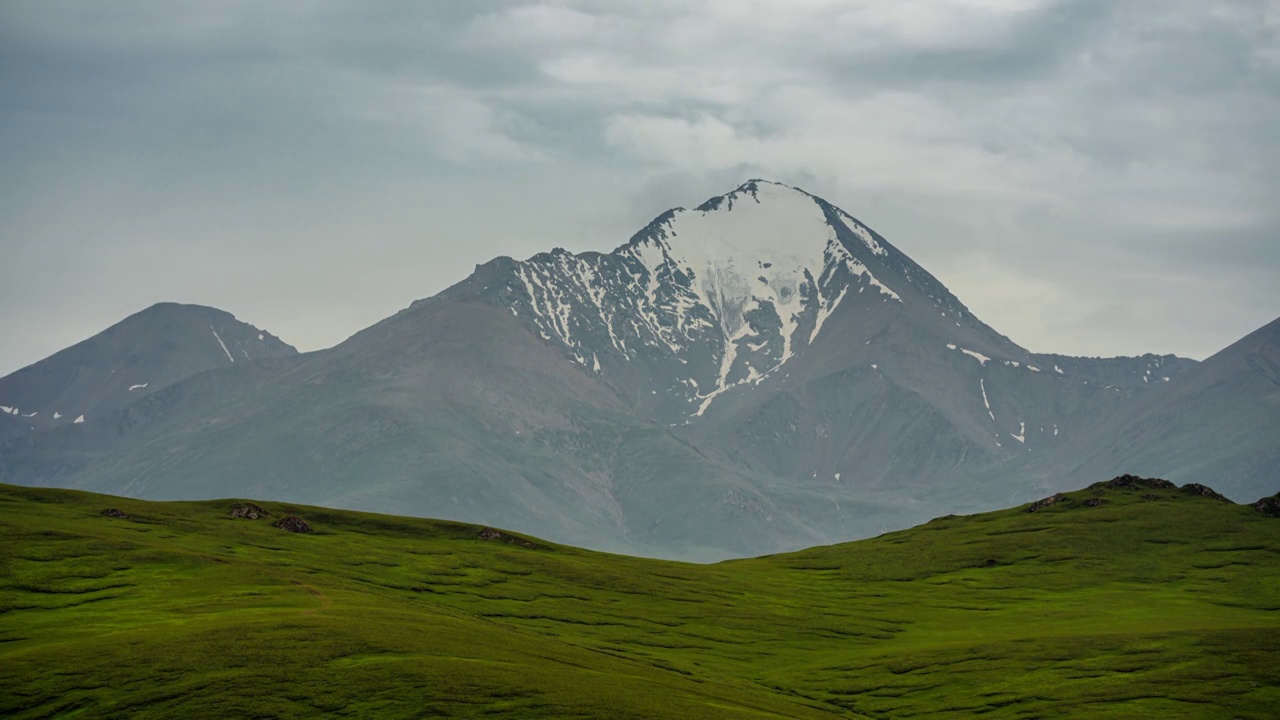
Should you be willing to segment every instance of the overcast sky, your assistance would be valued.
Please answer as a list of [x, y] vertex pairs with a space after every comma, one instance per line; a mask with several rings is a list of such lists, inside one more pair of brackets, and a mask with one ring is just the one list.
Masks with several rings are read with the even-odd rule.
[[1101, 355], [1167, 351], [1201, 359], [1280, 314], [1280, 0], [646, 0], [530, 2], [475, 1], [2, 0], [0, 18], [0, 375], [39, 359], [160, 300], [218, 306], [305, 349], [320, 349], [464, 277], [496, 254], [523, 257], [554, 247], [611, 250], [669, 206], [694, 206], [757, 175], [804, 187], [863, 220], [942, 280], [985, 321], [1031, 350]]

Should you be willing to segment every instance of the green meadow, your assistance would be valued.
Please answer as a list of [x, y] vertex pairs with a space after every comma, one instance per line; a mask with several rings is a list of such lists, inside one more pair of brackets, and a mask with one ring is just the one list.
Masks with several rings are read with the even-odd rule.
[[[157, 503], [77, 492], [0, 486], [0, 716], [15, 718], [333, 717], [616, 718], [1275, 718], [1280, 710], [1280, 517], [1172, 488], [1099, 485], [1029, 513], [1026, 506], [973, 516], [949, 517], [873, 539], [763, 558], [697, 565], [596, 553], [462, 524], [263, 502], [269, 518], [231, 518], [232, 501]], [[314, 531], [292, 534], [273, 525], [290, 514], [302, 517]]]

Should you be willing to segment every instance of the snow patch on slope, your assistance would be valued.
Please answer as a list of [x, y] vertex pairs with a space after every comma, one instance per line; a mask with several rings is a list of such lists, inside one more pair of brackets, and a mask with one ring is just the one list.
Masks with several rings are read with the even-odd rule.
[[210, 325], [210, 329], [220, 346], [230, 361], [234, 364], [235, 360], [231, 354], [222, 339], [214, 329]]
[[[984, 366], [991, 361], [991, 358], [981, 353], [960, 347], [953, 343], [948, 343], [947, 348], [953, 351], [958, 350], [964, 354], [972, 357], [977, 360]], [[1010, 365], [1017, 367], [1020, 363], [1009, 361], [1004, 361], [1004, 365]]]
[[848, 229], [863, 242], [872, 253], [878, 256], [887, 256], [888, 252], [884, 247], [879, 244], [870, 231], [841, 210], [837, 214]]
[[826, 320], [839, 305], [847, 293], [848, 289], [846, 286], [833, 301], [828, 302], [823, 300], [819, 308], [815, 324], [809, 338], [810, 346], [818, 336]]

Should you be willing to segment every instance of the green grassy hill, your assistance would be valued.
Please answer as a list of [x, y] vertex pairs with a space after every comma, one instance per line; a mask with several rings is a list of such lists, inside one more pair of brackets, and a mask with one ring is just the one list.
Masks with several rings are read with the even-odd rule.
[[[255, 520], [230, 517], [231, 502], [150, 503], [85, 493], [0, 486], [0, 715], [8, 717], [237, 717], [790, 718], [945, 718], [971, 714], [994, 718], [1265, 718], [1280, 708], [1280, 518], [1173, 488], [1117, 483], [1068, 494], [1050, 506], [944, 519], [878, 538], [790, 554], [704, 566], [598, 554], [461, 524], [263, 503], [271, 517]], [[273, 526], [286, 515], [301, 515], [314, 531], [298, 535]]]

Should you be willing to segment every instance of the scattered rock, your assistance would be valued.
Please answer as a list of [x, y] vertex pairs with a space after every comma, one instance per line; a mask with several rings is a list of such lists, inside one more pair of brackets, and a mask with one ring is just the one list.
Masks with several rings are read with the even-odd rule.
[[263, 508], [252, 503], [237, 503], [232, 506], [230, 510], [230, 516], [234, 518], [241, 518], [245, 519], [256, 520], [269, 515]]
[[1280, 492], [1275, 495], [1270, 497], [1265, 497], [1257, 501], [1254, 505], [1255, 510], [1269, 517], [1280, 517]]
[[1046, 498], [1034, 502], [1024, 511], [1029, 513], [1037, 511], [1044, 508], [1053, 506], [1068, 499], [1065, 495], [1058, 493]]
[[312, 528], [301, 518], [297, 516], [290, 515], [274, 523], [273, 527], [279, 528], [294, 533], [305, 533], [312, 532]]
[[997, 561], [994, 559], [987, 559], [985, 562], [985, 566], [988, 567], [993, 567], [997, 565]]
[[107, 508], [100, 513], [104, 516], [115, 518], [128, 518], [127, 514], [120, 510], [115, 508]]
[[477, 537], [482, 540], [491, 541], [496, 540], [504, 542], [508, 544], [516, 544], [528, 548], [536, 548], [536, 544], [528, 540], [503, 533], [493, 528], [486, 527], [477, 532]]
[[1173, 489], [1177, 487], [1175, 483], [1160, 478], [1145, 478], [1129, 474], [1125, 474], [1103, 482], [1095, 483], [1089, 487], [1093, 489], [1138, 489], [1142, 488], [1159, 489]]
[[1084, 501], [1083, 505], [1087, 507], [1097, 507], [1103, 504], [1105, 500], [1101, 498], [1089, 498]]
[[1229, 499], [1217, 492], [1207, 486], [1196, 483], [1190, 483], [1179, 488], [1179, 492], [1190, 495], [1206, 497], [1225, 502], [1231, 502]]
[[1152, 493], [1147, 493], [1143, 495], [1143, 499], [1151, 501], [1154, 501], [1162, 499], [1162, 496], [1157, 495]]

